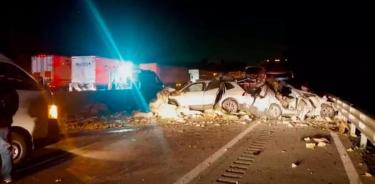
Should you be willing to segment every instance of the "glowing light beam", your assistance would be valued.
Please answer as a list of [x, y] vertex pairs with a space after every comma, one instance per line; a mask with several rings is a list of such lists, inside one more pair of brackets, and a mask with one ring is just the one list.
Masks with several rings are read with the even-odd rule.
[[99, 26], [99, 27], [104, 34], [106, 43], [110, 43], [109, 44], [112, 48], [117, 56], [122, 62], [123, 60], [123, 58], [118, 48], [116, 43], [113, 38], [111, 33], [107, 26], [107, 25], [104, 20], [94, 3], [93, 4], [92, 0], [85, 0], [86, 4], [88, 5], [89, 9], [93, 15], [96, 21], [96, 22]]
[[[117, 46], [116, 42], [115, 42], [109, 29], [102, 16], [96, 6], [92, 0], [85, 0], [86, 4], [87, 4], [90, 11], [93, 15], [95, 19], [97, 24], [98, 24], [100, 29], [104, 34], [106, 43], [110, 43], [109, 44], [115, 52], [115, 53], [120, 60], [123, 61], [123, 58]], [[140, 105], [141, 105], [143, 111], [149, 111], [149, 108], [145, 99], [141, 93], [137, 85], [133, 82], [132, 81], [133, 90], [140, 101]]]

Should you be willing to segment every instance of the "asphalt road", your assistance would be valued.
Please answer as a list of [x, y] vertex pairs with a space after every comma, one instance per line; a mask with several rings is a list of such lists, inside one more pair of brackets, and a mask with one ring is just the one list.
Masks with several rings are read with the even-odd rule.
[[[69, 137], [58, 143], [47, 147], [35, 152], [32, 159], [23, 166], [15, 170], [16, 183], [34, 184], [51, 183], [138, 183], [150, 183], [157, 184], [174, 183], [191, 171], [250, 126], [238, 123], [230, 125], [199, 127], [183, 125], [167, 125], [153, 126], [133, 132], [105, 134], [107, 133]], [[198, 172], [192, 183], [225, 183], [225, 179], [229, 179], [227, 183], [234, 181], [241, 183], [341, 183], [349, 183], [348, 177], [340, 158], [339, 154], [328, 132], [308, 127], [299, 128], [291, 127], [278, 123], [260, 123], [229, 149], [206, 169], [202, 172]], [[305, 149], [304, 136], [324, 135], [331, 141], [323, 148]], [[366, 183], [373, 183], [374, 179], [360, 177]], [[234, 168], [234, 166], [245, 166], [247, 169]], [[291, 167], [291, 163], [298, 163], [296, 168]], [[238, 172], [228, 172], [231, 168]]]
[[242, 131], [247, 125], [239, 124], [232, 125], [212, 126], [203, 127], [172, 125], [152, 126], [133, 132], [105, 134], [94, 134], [90, 135], [69, 137], [57, 144], [49, 146], [34, 153], [31, 160], [23, 166], [15, 170], [15, 177], [16, 183], [38, 184], [43, 183], [67, 183], [71, 184], [76, 183], [172, 183], [185, 173], [218, 149], [225, 143], [229, 141], [236, 135]]
[[[210, 169], [200, 175], [200, 176], [194, 183], [204, 184], [205, 183], [230, 183], [230, 182], [266, 184], [273, 183], [283, 184], [296, 183], [302, 184], [329, 183], [338, 183], [342, 184], [349, 183], [345, 170], [342, 164], [338, 153], [329, 133], [317, 129], [307, 128], [293, 128], [283, 125], [275, 125], [267, 126], [263, 124], [256, 128], [253, 133], [244, 138], [235, 148], [228, 153], [228, 157], [218, 162]], [[331, 142], [324, 147], [317, 147], [314, 149], [306, 149], [305, 144], [304, 137], [318, 136], [327, 137]], [[295, 168], [291, 167], [293, 163], [297, 164]], [[240, 166], [244, 167], [242, 170], [235, 167]], [[243, 164], [235, 164], [239, 161]]]

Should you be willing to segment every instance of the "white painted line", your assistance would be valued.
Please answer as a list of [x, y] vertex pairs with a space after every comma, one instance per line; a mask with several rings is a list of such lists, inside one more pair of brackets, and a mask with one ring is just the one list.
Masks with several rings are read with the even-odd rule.
[[108, 133], [121, 133], [135, 131], [135, 129], [133, 128], [122, 128], [124, 129], [119, 129], [109, 130]]
[[350, 184], [361, 184], [361, 181], [359, 176], [348, 154], [347, 153], [345, 148], [337, 134], [338, 133], [330, 132], [331, 136], [333, 139], [340, 156], [342, 162], [344, 166], [344, 168], [347, 174]]
[[240, 140], [251, 131], [258, 125], [259, 125], [260, 121], [256, 121], [256, 122], [242, 132], [229, 142], [217, 151], [215, 153], [199, 164], [193, 169], [177, 180], [174, 184], [186, 184], [190, 182], [195, 178], [202, 172], [208, 168], [208, 167], [222, 156], [226, 153], [225, 152]]

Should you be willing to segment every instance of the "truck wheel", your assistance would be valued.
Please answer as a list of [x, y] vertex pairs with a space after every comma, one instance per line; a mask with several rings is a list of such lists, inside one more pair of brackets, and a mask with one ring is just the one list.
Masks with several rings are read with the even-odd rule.
[[12, 132], [11, 135], [11, 156], [14, 164], [17, 165], [21, 163], [26, 159], [28, 154], [31, 149], [31, 147], [28, 143], [23, 135], [16, 132]]
[[238, 104], [236, 101], [236, 100], [229, 98], [225, 99], [222, 103], [222, 107], [226, 112], [231, 113], [236, 113], [238, 110], [239, 109]]
[[267, 111], [267, 116], [271, 119], [276, 119], [280, 117], [282, 113], [281, 108], [278, 104], [274, 103], [272, 103], [269, 107]]
[[335, 112], [334, 108], [330, 105], [326, 104], [322, 104], [321, 107], [321, 109], [320, 114], [322, 118], [328, 117], [330, 118], [334, 118], [335, 114]]

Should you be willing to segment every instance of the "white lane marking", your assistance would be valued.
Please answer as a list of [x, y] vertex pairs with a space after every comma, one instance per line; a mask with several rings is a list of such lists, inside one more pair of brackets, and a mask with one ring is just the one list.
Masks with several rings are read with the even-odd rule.
[[205, 160], [199, 164], [193, 169], [177, 180], [174, 184], [185, 184], [190, 182], [195, 178], [202, 172], [208, 168], [208, 167], [222, 156], [224, 155], [226, 151], [240, 140], [251, 131], [258, 125], [259, 125], [260, 121], [256, 121], [256, 122], [242, 132], [229, 142]]
[[345, 148], [343, 144], [337, 134], [338, 133], [330, 132], [331, 136], [333, 139], [339, 154], [345, 170], [349, 180], [350, 184], [360, 184], [362, 183], [358, 174], [348, 154], [347, 153]]
[[137, 129], [129, 128], [124, 128], [122, 129], [116, 129], [107, 131], [107, 133], [118, 133], [129, 132], [134, 131]]

